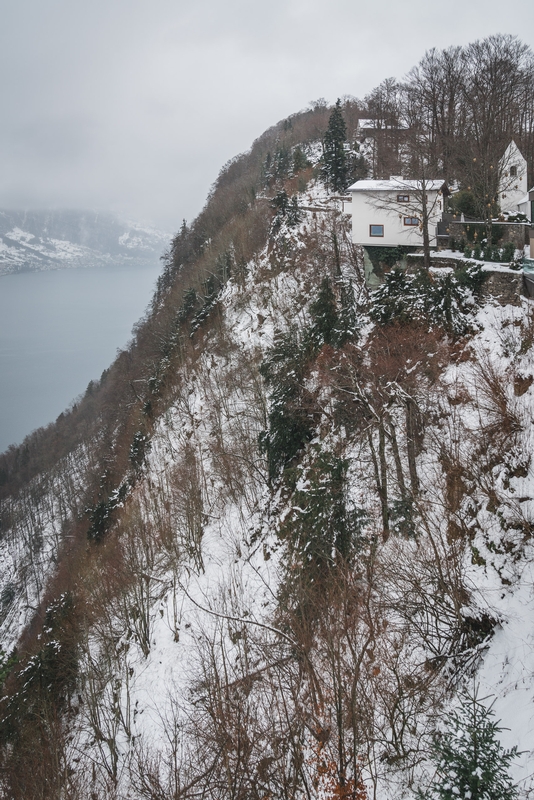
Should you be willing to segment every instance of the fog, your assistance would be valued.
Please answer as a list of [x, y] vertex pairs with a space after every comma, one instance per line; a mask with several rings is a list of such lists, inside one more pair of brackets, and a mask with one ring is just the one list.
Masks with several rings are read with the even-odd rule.
[[331, 102], [346, 94], [362, 97], [385, 77], [401, 77], [430, 48], [465, 43], [497, 32], [515, 34], [532, 46], [534, 35], [534, 4], [529, 0], [518, 0], [507, 17], [497, 0], [456, 0], [439, 4], [421, 0], [364, 3], [357, 0], [268, 0], [197, 0], [194, 4], [180, 0], [16, 0], [3, 0], [0, 42], [2, 124], [0, 128], [0, 207], [86, 207], [116, 211], [126, 217], [154, 223], [167, 230], [176, 230], [183, 217], [190, 219], [198, 212], [222, 164], [246, 148], [269, 126], [321, 96]]

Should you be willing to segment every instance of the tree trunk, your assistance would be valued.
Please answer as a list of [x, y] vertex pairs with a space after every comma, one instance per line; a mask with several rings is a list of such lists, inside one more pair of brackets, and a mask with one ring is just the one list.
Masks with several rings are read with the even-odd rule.
[[402, 497], [404, 498], [407, 496], [407, 492], [403, 473], [402, 464], [399, 451], [395, 427], [391, 420], [388, 420], [389, 436], [393, 454], [399, 488]]
[[429, 219], [426, 188], [426, 182], [423, 177], [422, 184], [422, 230], [423, 238], [424, 268], [429, 269], [431, 264], [430, 259], [430, 248], [429, 225]]
[[416, 439], [417, 435], [416, 410], [416, 406], [415, 401], [411, 398], [407, 398], [406, 403], [406, 428], [407, 450], [410, 478], [412, 492], [415, 497], [419, 490], [419, 483], [416, 465]]
[[378, 494], [380, 499], [381, 507], [384, 541], [389, 537], [389, 515], [388, 502], [387, 471], [385, 453], [385, 433], [382, 419], [379, 424], [379, 439], [378, 460], [374, 445], [371, 431], [368, 431], [368, 439], [373, 463]]

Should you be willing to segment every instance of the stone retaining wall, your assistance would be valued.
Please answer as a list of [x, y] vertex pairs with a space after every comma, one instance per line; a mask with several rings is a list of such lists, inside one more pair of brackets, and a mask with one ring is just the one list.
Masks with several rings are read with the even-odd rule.
[[[434, 255], [432, 252], [431, 257], [431, 267], [448, 267], [457, 268], [459, 264], [459, 260], [452, 257]], [[408, 270], [421, 268], [423, 265], [423, 261], [424, 257], [422, 253], [416, 253], [406, 255], [406, 262]]]
[[[509, 242], [513, 242], [516, 248], [522, 250], [525, 244], [529, 244], [529, 236], [530, 226], [526, 223], [514, 223], [496, 222], [495, 225], [503, 229], [503, 236], [500, 243], [505, 244]], [[458, 241], [463, 238], [467, 240], [467, 235], [466, 228], [470, 225], [483, 226], [485, 223], [474, 223], [455, 221], [450, 221], [447, 226], [449, 235]]]
[[517, 306], [521, 304], [521, 298], [525, 293], [523, 274], [522, 271], [515, 272], [511, 271], [506, 272], [485, 270], [487, 277], [482, 287], [482, 296], [485, 298], [493, 298], [497, 300], [501, 306], [509, 304]]
[[[524, 283], [523, 272], [504, 268], [493, 269], [488, 264], [483, 267], [486, 278], [482, 288], [482, 296], [486, 298], [492, 297], [502, 305], [510, 304], [515, 305], [520, 305], [522, 296], [527, 295]], [[431, 267], [436, 268], [448, 268], [457, 269], [464, 265], [471, 263], [481, 263], [474, 261], [469, 261], [445, 256], [431, 255]], [[423, 254], [409, 254], [406, 259], [408, 272], [423, 267]]]

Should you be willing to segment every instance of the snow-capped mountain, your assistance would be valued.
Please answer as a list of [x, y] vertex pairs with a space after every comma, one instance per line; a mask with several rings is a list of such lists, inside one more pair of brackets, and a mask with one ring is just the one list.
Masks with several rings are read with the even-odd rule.
[[28, 271], [95, 266], [119, 261], [130, 262], [145, 262], [157, 260], [169, 242], [170, 235], [153, 228], [121, 220], [112, 214], [80, 210], [38, 210], [22, 211], [0, 210], [0, 274]]

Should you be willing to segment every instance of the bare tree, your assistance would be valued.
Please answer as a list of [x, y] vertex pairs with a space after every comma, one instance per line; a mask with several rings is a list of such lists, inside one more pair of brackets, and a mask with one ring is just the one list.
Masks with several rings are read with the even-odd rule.
[[512, 35], [499, 34], [475, 42], [464, 48], [450, 48], [441, 52], [434, 50], [427, 52], [418, 66], [411, 70], [403, 87], [402, 106], [406, 128], [412, 138], [408, 150], [414, 151], [413, 137], [416, 132], [420, 144], [424, 144], [426, 165], [448, 180], [455, 180], [472, 195], [477, 217], [486, 221], [488, 236], [491, 231], [491, 219], [497, 210], [499, 190], [509, 166], [501, 158], [512, 138], [516, 138], [531, 160], [534, 144], [532, 139], [534, 99], [534, 66], [532, 50]]

